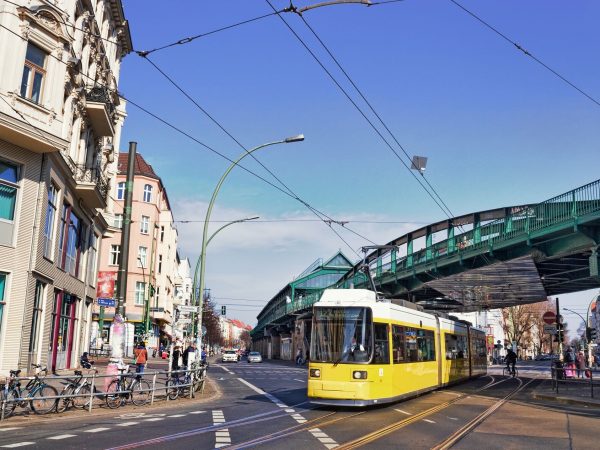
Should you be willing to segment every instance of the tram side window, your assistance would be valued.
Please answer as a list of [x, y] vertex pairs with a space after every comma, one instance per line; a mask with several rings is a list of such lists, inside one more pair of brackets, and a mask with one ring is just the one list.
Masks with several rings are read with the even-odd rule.
[[374, 326], [374, 339], [375, 349], [373, 361], [374, 364], [389, 364], [389, 340], [388, 335], [389, 333], [387, 324], [375, 323]]
[[394, 364], [407, 362], [406, 357], [404, 341], [404, 327], [393, 325], [392, 328], [392, 335], [393, 357], [393, 362]]
[[457, 359], [468, 359], [468, 354], [467, 337], [463, 335], [445, 334], [446, 354], [446, 360]]
[[394, 359], [394, 363], [415, 362], [435, 361], [435, 336], [433, 331], [406, 327], [393, 326], [392, 332]]

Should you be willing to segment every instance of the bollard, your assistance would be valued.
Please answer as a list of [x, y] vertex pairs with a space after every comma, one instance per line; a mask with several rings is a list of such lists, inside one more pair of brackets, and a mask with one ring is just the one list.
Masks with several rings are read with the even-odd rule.
[[594, 396], [594, 392], [593, 377], [593, 373], [591, 369], [590, 370], [590, 377], [591, 393], [591, 397], [593, 400]]
[[153, 405], [154, 401], [156, 385], [156, 379], [157, 373], [156, 371], [153, 375], [152, 388], [151, 399], [151, 403], [149, 404]]
[[194, 396], [194, 372], [192, 371], [189, 372], [190, 378], [189, 376], [190, 382], [190, 387], [189, 385], [190, 394], [190, 398], [191, 400]]
[[1, 413], [0, 417], [0, 421], [3, 421], [4, 419], [5, 410], [7, 398], [7, 394], [2, 400]]
[[96, 374], [95, 372], [92, 376], [92, 384], [90, 390], [90, 403], [88, 409], [89, 413], [91, 413], [92, 412], [94, 395], [95, 393], [95, 382]]

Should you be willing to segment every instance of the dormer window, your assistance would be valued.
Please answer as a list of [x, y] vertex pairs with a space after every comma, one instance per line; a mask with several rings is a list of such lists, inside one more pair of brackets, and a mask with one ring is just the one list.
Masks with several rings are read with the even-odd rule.
[[32, 43], [28, 43], [22, 78], [20, 95], [24, 98], [28, 99], [36, 103], [40, 102], [41, 93], [43, 85], [43, 81], [46, 74], [45, 66], [47, 53]]

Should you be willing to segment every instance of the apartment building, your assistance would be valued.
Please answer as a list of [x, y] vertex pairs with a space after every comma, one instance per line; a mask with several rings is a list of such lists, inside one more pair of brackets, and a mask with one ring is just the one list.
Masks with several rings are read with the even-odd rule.
[[120, 0], [17, 0], [12, 2], [0, 2], [0, 146], [0, 374], [7, 374], [9, 369], [29, 368], [32, 363], [46, 364], [53, 369], [76, 366], [79, 354], [87, 348], [92, 305], [94, 301], [98, 252], [108, 225], [104, 210], [111, 210], [109, 192], [115, 181], [116, 156], [126, 107], [116, 93], [121, 61], [132, 49], [130, 33]]
[[[135, 156], [132, 209], [132, 217], [129, 252], [125, 306], [126, 332], [126, 354], [131, 355], [134, 343], [142, 339], [146, 341], [148, 347], [156, 347], [161, 340], [165, 346], [172, 337], [172, 326], [174, 315], [173, 305], [176, 300], [176, 286], [178, 281], [179, 259], [177, 252], [178, 238], [167, 193], [161, 179], [140, 153]], [[126, 175], [128, 167], [128, 153], [120, 153], [118, 159], [118, 173], [116, 179], [114, 214], [109, 230], [109, 235], [104, 238], [101, 245], [102, 257], [99, 264], [99, 271], [104, 275], [112, 272], [116, 276], [120, 262]], [[103, 345], [110, 345], [110, 326], [115, 313], [115, 308], [95, 305], [91, 333], [92, 347], [101, 335]]]

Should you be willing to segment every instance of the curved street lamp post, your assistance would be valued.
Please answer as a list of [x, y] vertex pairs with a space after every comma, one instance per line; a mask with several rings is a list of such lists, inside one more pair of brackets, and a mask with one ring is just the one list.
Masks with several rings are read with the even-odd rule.
[[197, 351], [201, 351], [202, 347], [202, 335], [201, 331], [202, 327], [203, 295], [205, 285], [206, 249], [209, 240], [207, 239], [208, 231], [208, 226], [215, 201], [221, 187], [226, 178], [233, 169], [242, 159], [256, 151], [263, 148], [274, 145], [299, 142], [304, 141], [304, 136], [300, 133], [299, 135], [286, 138], [282, 140], [266, 143], [253, 148], [241, 154], [227, 169], [218, 182], [211, 197], [207, 210], [204, 223], [202, 243], [200, 258], [200, 265], [199, 286], [197, 302], [199, 309], [196, 322], [197, 336]]

